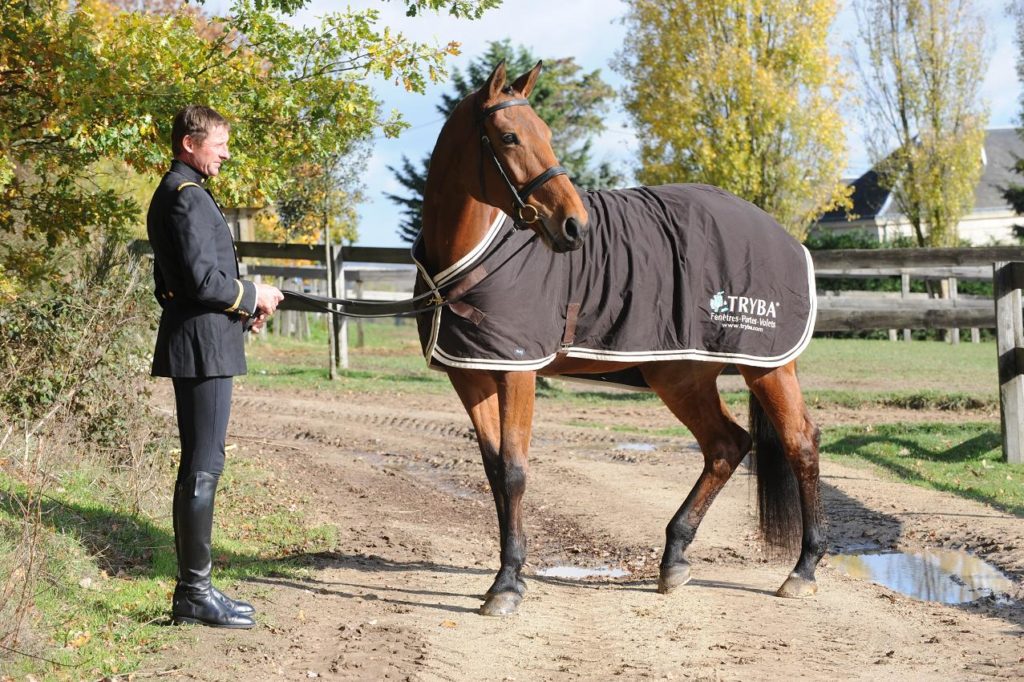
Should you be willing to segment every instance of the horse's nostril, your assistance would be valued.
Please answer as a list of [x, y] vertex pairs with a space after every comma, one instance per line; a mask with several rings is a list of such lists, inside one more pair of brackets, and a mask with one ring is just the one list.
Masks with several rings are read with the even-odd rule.
[[573, 241], [577, 240], [580, 236], [580, 225], [576, 218], [570, 217], [566, 219], [564, 226], [564, 231], [567, 238]]

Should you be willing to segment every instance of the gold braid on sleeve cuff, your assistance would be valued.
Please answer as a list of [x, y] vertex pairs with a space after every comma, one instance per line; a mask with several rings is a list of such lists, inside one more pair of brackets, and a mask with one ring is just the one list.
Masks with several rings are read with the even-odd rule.
[[231, 306], [223, 311], [227, 313], [232, 313], [237, 311], [240, 304], [242, 300], [244, 293], [244, 288], [240, 280], [235, 280], [238, 287], [238, 294], [236, 299], [232, 306]]

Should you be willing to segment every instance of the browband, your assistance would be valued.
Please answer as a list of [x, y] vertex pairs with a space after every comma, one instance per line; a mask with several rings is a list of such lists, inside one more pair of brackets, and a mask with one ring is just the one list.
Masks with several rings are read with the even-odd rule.
[[478, 116], [478, 121], [481, 121], [497, 111], [508, 107], [525, 105], [529, 106], [529, 101], [524, 98], [516, 98], [497, 103], [481, 111]]

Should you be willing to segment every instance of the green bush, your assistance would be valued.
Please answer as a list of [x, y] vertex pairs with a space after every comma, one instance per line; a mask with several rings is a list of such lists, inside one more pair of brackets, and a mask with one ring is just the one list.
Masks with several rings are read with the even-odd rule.
[[25, 287], [15, 300], [0, 307], [0, 425], [33, 433], [43, 433], [56, 421], [72, 420], [81, 439], [109, 448], [123, 447], [139, 422], [147, 416], [145, 380], [148, 368], [152, 324], [156, 317], [144, 286], [140, 266], [123, 245], [106, 239], [65, 261], [65, 278]]

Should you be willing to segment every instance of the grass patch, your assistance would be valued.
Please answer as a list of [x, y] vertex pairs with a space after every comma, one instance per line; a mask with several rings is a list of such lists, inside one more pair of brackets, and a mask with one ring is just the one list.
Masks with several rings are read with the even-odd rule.
[[[18, 679], [31, 675], [57, 680], [99, 679], [132, 672], [153, 653], [190, 634], [189, 629], [167, 627], [176, 569], [169, 507], [175, 466], [169, 464], [163, 472], [155, 507], [140, 515], [121, 510], [103, 479], [110, 474], [85, 466], [58, 476], [40, 499], [18, 476], [20, 472], [10, 465], [0, 468], [0, 548], [10, 545], [24, 524], [24, 509], [37, 503], [40, 540], [37, 555], [42, 563], [30, 585], [31, 636], [19, 645], [20, 654], [4, 652], [4, 673]], [[335, 548], [337, 540], [336, 528], [308, 523], [299, 490], [290, 496], [279, 494], [269, 470], [247, 457], [233, 457], [218, 489], [214, 539], [214, 579], [228, 591], [235, 582], [257, 577], [302, 575], [301, 556]]]
[[884, 340], [814, 338], [798, 362], [800, 374], [806, 385], [817, 383], [837, 384], [860, 390], [871, 390], [877, 383], [910, 388], [914, 391], [960, 392], [975, 395], [995, 394], [998, 386], [997, 354], [994, 342], [949, 344], [929, 341], [895, 342]]
[[981, 396], [959, 392], [921, 391], [864, 392], [827, 390], [811, 390], [804, 393], [805, 400], [810, 407], [842, 407], [851, 409], [876, 408], [891, 408], [913, 410], [963, 411], [968, 410], [997, 410], [999, 406], [998, 395]]
[[337, 381], [329, 380], [329, 358], [326, 333], [314, 333], [308, 341], [269, 335], [247, 345], [249, 375], [236, 378], [241, 383], [270, 388], [311, 389], [362, 392], [417, 390], [428, 393], [439, 393], [451, 390], [444, 373], [429, 369], [420, 352], [415, 325], [407, 322], [400, 325], [388, 322], [364, 322], [364, 347], [356, 347], [354, 324], [349, 324], [349, 368], [339, 369]]
[[93, 679], [125, 672], [138, 665], [145, 654], [169, 640], [170, 630], [153, 625], [167, 609], [169, 589], [167, 566], [174, 563], [158, 557], [172, 547], [168, 532], [149, 520], [119, 512], [98, 494], [89, 496], [83, 470], [62, 479], [57, 487], [43, 497], [7, 473], [0, 471], [0, 529], [6, 534], [18, 533], [24, 521], [23, 509], [38, 510], [38, 537], [35, 573], [28, 587], [30, 595], [31, 638], [25, 644], [25, 656], [8, 652], [6, 671], [14, 677], [43, 674], [49, 679]]
[[1004, 463], [1002, 459], [1000, 427], [998, 423], [917, 423], [854, 426], [824, 429], [821, 442], [822, 453], [839, 461], [853, 460], [872, 464], [902, 481], [967, 497], [1019, 516], [1024, 516], [1024, 465]]
[[[841, 407], [851, 409], [878, 408], [889, 408], [913, 410], [962, 411], [971, 410], [999, 410], [998, 395], [981, 396], [959, 392], [917, 391], [868, 392], [833, 390], [810, 390], [804, 392], [805, 401], [812, 408]], [[538, 389], [538, 398], [579, 406], [612, 406], [625, 403], [657, 403], [661, 400], [651, 391], [584, 391], [568, 390], [557, 383]], [[724, 390], [719, 392], [727, 406], [734, 411], [747, 405], [749, 394], [747, 390]]]
[[[820, 407], [926, 409], [946, 410], [991, 409], [998, 408], [997, 375], [993, 343], [951, 345], [938, 342], [893, 343], [888, 341], [849, 339], [815, 339], [800, 359], [800, 373], [809, 405]], [[437, 394], [452, 391], [444, 373], [429, 369], [422, 356], [415, 324], [408, 320], [396, 325], [391, 319], [363, 322], [363, 347], [357, 347], [356, 323], [349, 323], [349, 368], [340, 370], [337, 382], [328, 380], [327, 336], [321, 325], [311, 325], [311, 339], [303, 341], [268, 334], [247, 346], [250, 374], [238, 381], [269, 388], [298, 388], [369, 392], [382, 390], [409, 391]], [[537, 397], [588, 406], [655, 402], [659, 400], [653, 392], [579, 388], [584, 384], [556, 379], [539, 388]], [[726, 390], [721, 393], [730, 409], [746, 404], [747, 391]]]

